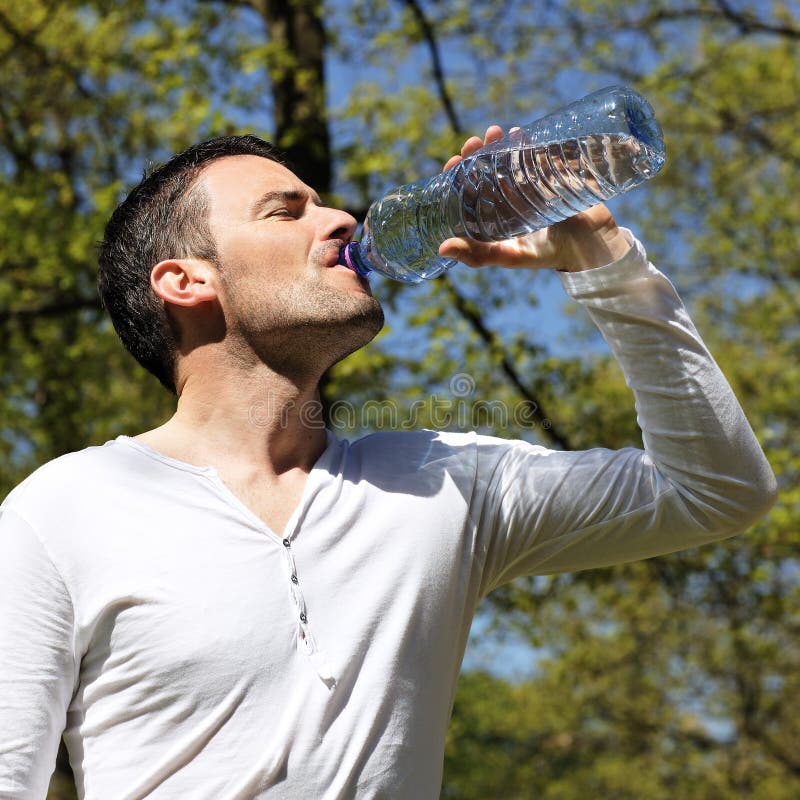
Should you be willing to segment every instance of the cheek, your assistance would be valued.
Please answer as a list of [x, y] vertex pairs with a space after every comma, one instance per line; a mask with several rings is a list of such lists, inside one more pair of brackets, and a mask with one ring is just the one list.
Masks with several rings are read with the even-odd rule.
[[296, 272], [308, 263], [310, 248], [304, 238], [294, 225], [278, 223], [260, 230], [251, 232], [247, 237], [230, 238], [219, 246], [219, 254], [223, 266], [243, 280], [257, 274], [263, 280], [270, 280], [285, 275], [287, 271]]
[[253, 316], [260, 317], [265, 313], [269, 316], [285, 305], [287, 297], [307, 286], [314, 276], [307, 273], [305, 261], [300, 259], [293, 263], [290, 258], [275, 248], [262, 254], [243, 253], [231, 254], [231, 258], [222, 262], [221, 282], [223, 293], [222, 301], [228, 313], [239, 319], [246, 319]]
[[245, 286], [262, 285], [278, 281], [286, 270], [286, 259], [279, 247], [243, 247], [239, 246], [219, 251], [223, 277], [227, 288], [234, 291]]

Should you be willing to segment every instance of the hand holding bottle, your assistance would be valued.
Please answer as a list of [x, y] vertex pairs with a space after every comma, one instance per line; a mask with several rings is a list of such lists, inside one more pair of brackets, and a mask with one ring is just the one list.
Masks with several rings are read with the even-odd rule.
[[504, 136], [501, 129], [491, 125], [483, 142], [477, 136], [467, 140], [460, 154], [447, 163], [451, 167], [438, 175], [392, 189], [370, 205], [359, 242], [351, 242], [341, 249], [339, 262], [364, 276], [373, 271], [410, 284], [434, 278], [461, 261], [473, 266], [493, 264], [507, 267], [552, 268], [572, 271], [602, 266], [622, 256], [628, 245], [607, 209], [601, 203], [642, 184], [662, 168], [665, 155], [663, 134], [649, 102], [627, 87], [607, 87]]
[[[551, 268], [569, 271], [575, 271], [602, 266], [620, 258], [630, 246], [616, 224], [608, 208], [603, 204], [598, 204], [574, 216], [550, 226], [519, 237], [497, 242], [485, 242], [467, 238], [449, 238], [438, 247], [440, 256], [458, 261], [472, 267], [493, 266], [534, 269]], [[466, 140], [459, 155], [452, 156], [442, 168], [445, 172], [486, 145], [504, 138], [504, 132], [498, 125], [492, 125], [487, 129], [484, 139], [474, 136]]]

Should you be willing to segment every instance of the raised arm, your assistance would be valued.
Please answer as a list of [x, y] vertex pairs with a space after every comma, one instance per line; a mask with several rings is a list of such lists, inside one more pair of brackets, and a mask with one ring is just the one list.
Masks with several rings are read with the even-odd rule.
[[629, 448], [613, 451], [600, 448], [577, 452], [551, 451], [520, 442], [510, 447], [494, 469], [487, 493], [485, 591], [520, 574], [568, 571], [646, 558], [717, 540], [743, 530], [766, 513], [775, 500], [775, 477], [731, 389], [698, 334], [671, 283], [647, 260], [643, 247], [627, 232], [623, 232], [633, 245], [621, 259], [605, 267], [560, 275], [567, 292], [589, 311], [616, 358], [634, 395], [638, 421], [643, 433], [644, 450]]
[[[729, 536], [748, 527], [773, 505], [776, 491], [775, 477], [730, 387], [702, 341], [671, 283], [647, 259], [643, 248], [628, 231], [619, 228], [605, 205], [599, 205], [553, 226], [509, 241], [489, 243], [453, 238], [441, 244], [440, 253], [475, 267], [491, 265], [527, 269], [556, 268], [569, 295], [586, 308], [608, 343], [634, 393], [638, 421], [643, 432], [644, 450], [629, 448], [616, 451], [600, 449], [563, 453], [519, 443], [503, 449], [504, 455], [495, 465], [496, 449], [489, 445], [491, 471], [483, 514], [485, 556], [483, 593], [517, 575], [566, 571], [613, 564], [667, 553]], [[447, 169], [482, 146], [502, 137], [502, 129], [492, 125], [483, 140], [474, 137], [445, 165]]]

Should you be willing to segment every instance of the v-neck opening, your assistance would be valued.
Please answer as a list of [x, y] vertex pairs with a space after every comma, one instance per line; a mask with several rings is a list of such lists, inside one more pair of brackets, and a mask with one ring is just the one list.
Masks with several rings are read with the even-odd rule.
[[166, 465], [205, 478], [222, 500], [239, 511], [248, 521], [267, 533], [279, 546], [285, 540], [293, 537], [310, 502], [322, 472], [329, 466], [332, 455], [339, 441], [331, 431], [326, 430], [326, 446], [312, 466], [307, 475], [300, 498], [282, 531], [276, 531], [244, 503], [226, 484], [215, 467], [194, 465], [169, 456], [129, 436], [121, 435], [110, 443], [116, 442], [129, 446], [145, 455]]

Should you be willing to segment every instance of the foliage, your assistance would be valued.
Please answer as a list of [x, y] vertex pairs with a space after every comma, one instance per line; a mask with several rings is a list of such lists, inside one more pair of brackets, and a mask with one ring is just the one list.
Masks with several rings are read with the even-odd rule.
[[[461, 680], [449, 736], [443, 798], [601, 797], [784, 798], [800, 796], [798, 520], [800, 499], [797, 393], [800, 188], [798, 125], [800, 10], [795, 3], [641, 0], [470, 1], [330, 0], [324, 6], [327, 78], [325, 110], [333, 140], [331, 197], [360, 213], [382, 188], [434, 172], [465, 137], [491, 121], [525, 122], [591, 90], [616, 81], [634, 85], [652, 101], [667, 133], [668, 166], [653, 184], [613, 206], [620, 221], [636, 229], [655, 262], [674, 279], [766, 448], [781, 485], [780, 503], [765, 522], [729, 543], [625, 567], [518, 582], [495, 593], [483, 612], [526, 639], [538, 657], [528, 680], [514, 684], [495, 674], [469, 673]], [[208, 135], [241, 130], [272, 134], [278, 78], [296, 63], [262, 0], [131, 2], [22, 0], [0, 7], [0, 337], [0, 496], [46, 459], [158, 424], [173, 401], [123, 353], [98, 305], [94, 291], [95, 243], [113, 206], [146, 164]], [[395, 419], [345, 418], [341, 434], [412, 419], [418, 424], [443, 425], [426, 397], [453, 399], [464, 412], [443, 421], [446, 427], [472, 427], [478, 398], [508, 409], [538, 407], [539, 416], [477, 417], [478, 427], [498, 434], [578, 447], [638, 443], [632, 403], [620, 375], [582, 319], [560, 314], [553, 276], [456, 268], [450, 278], [408, 288], [377, 280], [374, 288], [390, 312], [390, 327], [375, 344], [335, 367], [325, 391], [362, 409], [367, 400], [397, 403]], [[570, 346], [556, 342], [551, 328], [568, 326]], [[319, 4], [294, 0], [287, 8]]]

